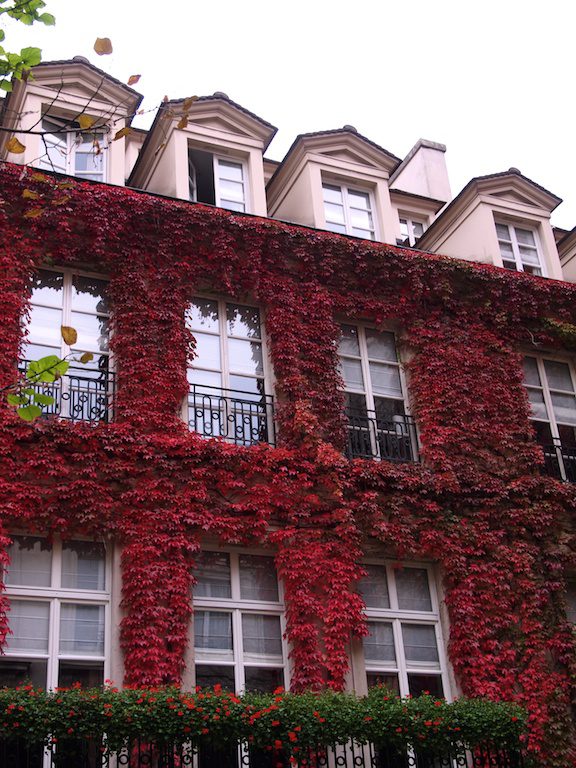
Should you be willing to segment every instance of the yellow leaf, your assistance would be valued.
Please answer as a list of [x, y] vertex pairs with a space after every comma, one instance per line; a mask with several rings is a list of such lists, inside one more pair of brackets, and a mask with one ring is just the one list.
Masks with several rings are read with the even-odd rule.
[[86, 130], [92, 127], [96, 119], [82, 113], [78, 118], [78, 123], [81, 130]]
[[93, 354], [89, 352], [84, 352], [79, 359], [79, 363], [85, 364], [93, 360], [94, 356]]
[[67, 203], [71, 199], [70, 196], [66, 195], [61, 195], [63, 196], [56, 197], [52, 199], [51, 204], [54, 205], [63, 205]]
[[62, 338], [67, 345], [71, 346], [77, 342], [77, 331], [73, 327], [65, 326], [61, 326], [61, 334]]
[[141, 76], [141, 75], [137, 74], [139, 75], [131, 75], [128, 80], [127, 84], [130, 86], [136, 84], [139, 80]]
[[29, 189], [24, 189], [22, 195], [23, 198], [32, 200], [36, 200], [40, 198], [40, 195], [34, 191]]
[[119, 130], [116, 133], [113, 139], [113, 141], [115, 141], [123, 138], [131, 134], [131, 128], [127, 127], [124, 127]]
[[177, 124], [177, 128], [179, 129], [183, 129], [187, 127], [188, 123], [188, 119], [185, 115], [181, 117], [181, 118]]
[[94, 51], [99, 55], [106, 55], [111, 54], [113, 50], [111, 40], [106, 37], [104, 38], [97, 38], [94, 45]]
[[36, 172], [32, 173], [30, 178], [35, 181], [44, 182], [46, 182], [50, 180], [43, 174]]
[[6, 147], [7, 152], [15, 154], [21, 154], [25, 152], [26, 147], [14, 136], [8, 140]]
[[193, 96], [186, 98], [183, 103], [183, 109], [184, 111], [188, 111], [191, 107], [194, 102], [198, 100], [199, 96]]
[[32, 219], [37, 218], [43, 214], [44, 210], [41, 208], [31, 208], [24, 213], [24, 217], [27, 218]]
[[93, 145], [95, 151], [95, 155], [98, 156], [102, 154], [102, 150], [99, 142], [96, 138], [95, 140], [94, 138]]

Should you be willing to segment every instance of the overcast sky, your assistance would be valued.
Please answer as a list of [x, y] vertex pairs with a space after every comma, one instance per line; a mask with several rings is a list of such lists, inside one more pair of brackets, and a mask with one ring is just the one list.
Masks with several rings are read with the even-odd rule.
[[[12, 22], [4, 23], [8, 51], [27, 45], [41, 46], [44, 60], [86, 56], [90, 61], [125, 82], [131, 74], [142, 74], [136, 89], [145, 95], [144, 107], [154, 108], [166, 93], [170, 98], [211, 94], [218, 89], [280, 129], [266, 155], [281, 160], [297, 133], [336, 128], [351, 123], [364, 135], [403, 158], [420, 136], [446, 144], [448, 170], [454, 196], [471, 177], [515, 168], [565, 200], [553, 215], [552, 223], [569, 229], [576, 225], [576, 151], [574, 111], [576, 5], [568, 0], [486, 0], [480, 2], [457, 0], [374, 0], [292, 0], [288, 2], [218, 0], [210, 4], [183, 0], [162, 3], [149, 0], [47, 0], [47, 10], [56, 15], [56, 28], [23, 27]], [[93, 52], [94, 39], [107, 36], [113, 41], [114, 54], [100, 57]]]

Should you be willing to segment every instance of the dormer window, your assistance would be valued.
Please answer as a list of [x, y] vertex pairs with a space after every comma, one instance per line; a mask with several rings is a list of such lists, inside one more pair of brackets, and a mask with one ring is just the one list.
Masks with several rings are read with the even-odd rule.
[[409, 217], [399, 218], [401, 238], [397, 244], [414, 246], [416, 242], [423, 234], [426, 228], [426, 222]]
[[105, 181], [105, 156], [102, 150], [104, 139], [104, 130], [81, 131], [78, 124], [63, 118], [49, 117], [43, 118], [42, 124], [44, 147], [41, 146], [41, 153], [37, 163], [40, 168], [75, 176], [82, 179], [90, 179], [96, 181]]
[[372, 213], [373, 207], [370, 193], [366, 191], [324, 183], [323, 188], [324, 211], [326, 228], [331, 231], [343, 234], [347, 234], [375, 241], [375, 227]]
[[216, 156], [211, 153], [195, 149], [189, 149], [189, 178], [190, 200], [214, 205], [234, 211], [246, 212], [246, 177], [245, 168], [242, 162]]
[[543, 260], [539, 251], [536, 233], [533, 229], [517, 226], [508, 223], [496, 222], [496, 228], [500, 250], [504, 268], [517, 271], [524, 271], [534, 275], [543, 275]]

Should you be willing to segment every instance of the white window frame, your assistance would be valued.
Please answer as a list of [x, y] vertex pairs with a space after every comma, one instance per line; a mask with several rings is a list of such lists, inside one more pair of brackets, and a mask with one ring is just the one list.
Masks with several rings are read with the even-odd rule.
[[[424, 570], [427, 572], [432, 611], [417, 611], [401, 610], [398, 606], [395, 575], [397, 570], [392, 562], [371, 559], [364, 561], [366, 565], [378, 566], [386, 569], [386, 574], [390, 608], [365, 607], [365, 617], [368, 622], [377, 622], [392, 624], [396, 659], [396, 664], [379, 663], [374, 660], [366, 660], [363, 647], [362, 656], [365, 673], [396, 675], [399, 683], [400, 695], [405, 696], [409, 695], [408, 675], [434, 675], [441, 679], [444, 697], [447, 701], [451, 701], [451, 695], [447, 660], [440, 616], [439, 598], [434, 567], [428, 563], [411, 562], [405, 564], [404, 569], [412, 568]], [[412, 663], [406, 661], [402, 633], [402, 624], [410, 624], [422, 626], [434, 627], [439, 660], [437, 664], [424, 662]]]
[[[273, 408], [273, 402], [274, 392], [272, 372], [267, 348], [265, 323], [262, 310], [257, 304], [197, 293], [192, 298], [189, 307], [196, 298], [217, 303], [218, 309], [218, 332], [210, 330], [195, 330], [187, 326], [192, 334], [199, 333], [218, 337], [220, 354], [220, 369], [213, 368], [203, 364], [200, 358], [196, 357], [188, 367], [187, 371], [196, 370], [220, 374], [221, 380], [220, 389], [226, 398], [228, 393], [239, 392], [239, 399], [242, 399], [242, 390], [233, 390], [230, 385], [230, 375], [244, 375], [230, 373], [228, 339], [249, 340], [248, 337], [229, 335], [227, 324], [227, 305], [246, 307], [257, 310], [259, 314], [260, 326], [260, 337], [256, 340], [261, 344], [263, 367], [263, 372], [261, 376], [245, 376], [263, 382], [268, 437], [274, 437]], [[190, 395], [188, 395], [183, 404], [182, 411], [182, 417], [188, 424], [189, 420]], [[209, 386], [198, 384], [196, 387]], [[273, 400], [267, 401], [268, 396]], [[213, 395], [217, 397], [217, 390]]]
[[[379, 239], [377, 228], [377, 217], [375, 211], [375, 201], [372, 189], [332, 180], [328, 177], [322, 177], [322, 208], [323, 212], [325, 229], [334, 232], [331, 227], [332, 222], [327, 219], [324, 197], [324, 187], [338, 188], [342, 195], [342, 203], [345, 222], [346, 234], [350, 236], [376, 241]], [[368, 212], [372, 220], [372, 229], [368, 230], [371, 234], [371, 238], [363, 238], [353, 232], [354, 227], [351, 222], [350, 209], [356, 207], [350, 205], [349, 198], [349, 192], [367, 195], [369, 206]], [[344, 233], [335, 232], [337, 234], [342, 234]]]
[[[101, 591], [66, 588], [61, 586], [62, 562], [62, 542], [58, 537], [52, 541], [51, 586], [19, 586], [6, 584], [5, 593], [7, 597], [16, 600], [49, 603], [50, 607], [48, 643], [47, 653], [31, 650], [4, 649], [5, 660], [47, 660], [47, 671], [46, 690], [54, 690], [58, 685], [59, 661], [90, 662], [103, 663], [103, 681], [110, 677], [111, 621], [111, 592], [112, 576], [110, 549], [105, 544], [105, 588]], [[59, 649], [60, 623], [60, 609], [62, 604], [78, 604], [104, 607], [104, 654], [100, 656], [61, 653]], [[30, 534], [12, 534], [41, 538], [45, 537]], [[8, 624], [11, 616], [8, 612]], [[81, 538], [72, 541], [82, 541]]]
[[[545, 354], [534, 354], [530, 352], [525, 354], [525, 358], [530, 358], [536, 360], [540, 386], [524, 383], [527, 392], [534, 390], [542, 392], [545, 407], [547, 416], [547, 420], [531, 415], [531, 421], [549, 425], [552, 439], [552, 447], [555, 451], [555, 457], [558, 463], [562, 480], [567, 481], [566, 470], [562, 453], [561, 439], [559, 430], [559, 422], [557, 421], [552, 400], [552, 392], [574, 396], [576, 395], [576, 371], [572, 361]], [[560, 363], [567, 366], [572, 381], [573, 391], [562, 390], [550, 387], [545, 368], [545, 361]], [[575, 425], [560, 423], [561, 426], [567, 426], [576, 429]]]
[[[533, 233], [535, 245], [534, 249], [538, 258], [539, 263], [540, 275], [535, 276], [547, 277], [547, 273], [545, 260], [540, 241], [537, 224], [533, 222], [519, 221], [511, 221], [495, 216], [495, 224], [508, 228], [509, 239], [512, 249], [516, 267], [516, 271], [526, 272], [520, 252], [520, 245], [517, 238], [516, 229], [524, 229]], [[501, 241], [495, 226], [495, 232], [498, 243], [499, 251], [499, 255], [502, 261], [503, 268], [505, 268], [500, 245]], [[530, 246], [524, 246], [522, 243], [522, 247], [532, 247]]]
[[92, 154], [88, 152], [80, 152], [78, 138], [82, 144], [82, 138], [90, 138], [97, 139], [103, 145], [109, 127], [105, 125], [83, 131], [78, 127], [77, 131], [72, 130], [74, 121], [68, 118], [55, 115], [45, 114], [42, 118], [42, 128], [46, 133], [57, 134], [58, 130], [51, 131], [44, 123], [51, 123], [57, 130], [59, 120], [67, 126], [64, 140], [56, 144], [50, 142], [51, 146], [61, 153], [64, 170], [60, 171], [51, 164], [45, 145], [40, 141], [40, 155], [36, 165], [44, 170], [52, 170], [74, 176], [80, 180], [96, 175], [102, 178], [90, 180], [95, 181], [107, 182], [107, 161], [105, 147], [101, 146], [102, 172], [77, 170], [76, 165], [76, 154]]
[[[396, 332], [384, 330], [380, 331], [372, 326], [343, 319], [339, 324], [355, 327], [358, 332], [358, 341], [360, 353], [360, 357], [349, 354], [338, 356], [360, 361], [364, 385], [363, 389], [355, 389], [344, 381], [344, 392], [364, 396], [369, 418], [376, 418], [375, 398], [394, 400], [403, 404], [404, 414], [408, 419], [408, 424], [411, 418], [409, 398], [407, 392], [407, 385], [403, 365], [399, 353]], [[386, 365], [393, 365], [398, 368], [402, 397], [395, 397], [391, 395], [380, 395], [373, 392], [369, 366], [372, 359], [369, 356], [366, 335], [367, 329], [380, 333], [391, 333], [394, 337], [397, 362], [390, 361], [372, 360], [376, 363], [385, 362]], [[416, 460], [419, 450], [419, 442], [416, 428], [408, 428], [412, 446], [413, 460]], [[374, 432], [371, 428], [370, 433], [371, 447], [374, 458], [380, 458], [380, 449]]]
[[[423, 217], [414, 216], [411, 214], [404, 214], [403, 212], [399, 212], [399, 222], [400, 226], [405, 221], [408, 232], [407, 238], [410, 246], [415, 246], [416, 240], [424, 234], [428, 226], [428, 221]], [[423, 229], [422, 235], [415, 236], [414, 231], [414, 224], [418, 224], [422, 225]], [[401, 245], [405, 244], [406, 238], [402, 238], [402, 232], [398, 244]]]
[[[212, 169], [214, 188], [215, 202], [215, 206], [238, 213], [251, 213], [250, 190], [248, 164], [244, 158], [231, 155], [219, 154], [216, 148], [201, 148], [189, 142], [188, 150], [195, 149], [212, 156]], [[226, 205], [220, 189], [220, 181], [219, 162], [221, 161], [240, 166], [242, 173], [242, 181], [244, 196], [243, 203], [244, 207], [244, 211], [236, 211]], [[191, 202], [201, 202], [201, 204], [210, 205], [198, 200], [197, 195], [197, 172], [195, 164], [189, 160], [188, 166], [189, 172], [193, 171], [193, 183], [190, 198]]]
[[[59, 327], [53, 330], [59, 335], [58, 344], [36, 342], [30, 335], [30, 331], [33, 327], [32, 321], [26, 323], [27, 333], [26, 342], [36, 346], [54, 348], [53, 353], [63, 358], [70, 356], [79, 356], [85, 351], [91, 352], [96, 360], [100, 357], [108, 357], [108, 373], [114, 376], [114, 360], [109, 344], [111, 337], [111, 312], [102, 313], [88, 312], [77, 309], [73, 312], [94, 317], [103, 317], [108, 319], [108, 350], [104, 352], [89, 348], [88, 344], [84, 344], [80, 333], [78, 339], [78, 344], [74, 346], [79, 348], [73, 350], [71, 346], [67, 344], [61, 336]], [[109, 279], [101, 274], [67, 268], [56, 268], [40, 266], [37, 272], [49, 272], [63, 277], [62, 292], [62, 301], [59, 307], [31, 300], [31, 306], [60, 311], [63, 326], [74, 327], [72, 313], [73, 277], [85, 277], [89, 279], [96, 279], [109, 285]], [[70, 401], [60, 396], [62, 409], [59, 417], [66, 418], [70, 416]], [[68, 358], [73, 369], [69, 373], [77, 376], [82, 377], [82, 364]], [[107, 421], [111, 421], [113, 414], [113, 403], [111, 399], [112, 391], [108, 391]], [[62, 387], [62, 393], [67, 393], [69, 386], [69, 381], [66, 376], [54, 385]], [[108, 378], [108, 385], [114, 384], [112, 380]], [[87, 366], [86, 371], [94, 370]]]
[[[283, 669], [283, 686], [287, 691], [289, 687], [289, 648], [285, 637], [286, 627], [283, 584], [278, 578], [278, 602], [248, 600], [240, 598], [240, 569], [239, 564], [241, 555], [273, 557], [272, 553], [252, 550], [225, 550], [207, 545], [201, 551], [220, 553], [228, 555], [230, 564], [231, 590], [231, 598], [193, 596], [194, 611], [218, 611], [232, 614], [233, 660], [223, 658], [223, 652], [194, 648], [195, 665], [212, 665], [233, 668], [234, 674], [236, 693], [242, 693], [245, 689], [245, 667]], [[274, 658], [264, 655], [260, 657], [254, 655], [245, 660], [243, 652], [242, 614], [251, 614], [276, 616], [280, 618], [282, 657]]]

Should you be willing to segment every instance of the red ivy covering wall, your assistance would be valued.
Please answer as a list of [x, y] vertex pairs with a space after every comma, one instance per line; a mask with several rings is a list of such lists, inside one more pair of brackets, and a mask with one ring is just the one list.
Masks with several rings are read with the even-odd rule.
[[[363, 634], [362, 602], [355, 590], [367, 541], [375, 542], [392, 558], [429, 558], [441, 566], [450, 620], [450, 659], [465, 694], [518, 700], [530, 708], [531, 748], [545, 766], [567, 766], [576, 760], [571, 719], [576, 673], [575, 641], [564, 612], [565, 573], [576, 566], [575, 489], [538, 474], [541, 453], [532, 439], [519, 350], [561, 347], [574, 351], [570, 323], [574, 313], [576, 286], [320, 232], [106, 186], [72, 182], [6, 165], [0, 174], [0, 386], [13, 381], [30, 274], [38, 264], [84, 267], [109, 275], [114, 319], [113, 347], [118, 373], [117, 419], [97, 427], [53, 421], [24, 424], [3, 403], [0, 427], [0, 562], [4, 562], [11, 528], [110, 539], [123, 543], [123, 619], [121, 629], [127, 683], [148, 686], [180, 680], [191, 612], [191, 570], [202, 536], [209, 534], [226, 544], [273, 546], [285, 590], [288, 638], [292, 648], [294, 689], [344, 686], [349, 636]], [[190, 434], [178, 415], [187, 387], [185, 366], [193, 342], [182, 320], [193, 293], [203, 290], [258, 303], [265, 313], [268, 342], [277, 381], [279, 446], [238, 447]], [[420, 429], [423, 463], [401, 465], [343, 458], [341, 451], [345, 431], [336, 365], [337, 316], [396, 329], [410, 359], [408, 370], [412, 407]], [[0, 641], [8, 628], [5, 615], [0, 624]]]

